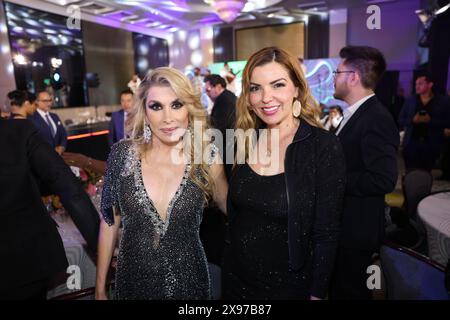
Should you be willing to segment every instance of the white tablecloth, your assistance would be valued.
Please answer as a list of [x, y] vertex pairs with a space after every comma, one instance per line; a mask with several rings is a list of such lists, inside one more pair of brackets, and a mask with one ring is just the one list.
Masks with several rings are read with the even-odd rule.
[[424, 198], [418, 205], [418, 215], [424, 223], [427, 230], [427, 234], [429, 253], [429, 257], [433, 260], [445, 266], [447, 264], [450, 257], [450, 192], [441, 192]]
[[[57, 214], [52, 214], [52, 218], [56, 221], [59, 226], [58, 230], [63, 241], [64, 247], [69, 264], [77, 266], [80, 268], [81, 277], [80, 282], [81, 288], [80, 290], [95, 286], [96, 268], [94, 263], [84, 248], [86, 244], [85, 241], [76, 227], [68, 214], [64, 213]], [[47, 294], [47, 298], [50, 299], [57, 296], [78, 291], [77, 289], [69, 289], [65, 280], [61, 279], [57, 286], [50, 289]], [[71, 274], [67, 274], [69, 277]]]

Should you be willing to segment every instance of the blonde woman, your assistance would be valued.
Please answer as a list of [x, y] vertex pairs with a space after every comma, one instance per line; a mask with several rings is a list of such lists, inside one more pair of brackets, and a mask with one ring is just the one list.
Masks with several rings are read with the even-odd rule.
[[311, 94], [297, 59], [278, 47], [267, 47], [253, 54], [248, 61], [243, 73], [242, 94], [238, 99], [236, 128], [245, 132], [251, 129], [262, 129], [255, 144], [248, 137], [244, 155], [245, 163], [235, 163], [229, 183], [230, 190], [227, 211], [229, 219], [230, 237], [229, 245], [225, 249], [225, 255], [223, 275], [224, 299], [320, 299], [325, 297], [338, 241], [339, 221], [343, 197], [345, 166], [343, 153], [337, 137], [322, 129], [319, 118], [319, 109]]
[[[198, 96], [185, 76], [177, 70], [165, 67], [156, 69], [149, 73], [140, 85], [137, 94], [137, 98], [127, 125], [131, 138], [119, 142], [113, 145], [108, 161], [102, 198], [102, 215], [98, 252], [96, 299], [106, 299], [105, 283], [120, 223], [123, 222], [123, 232], [119, 248], [116, 277], [116, 299], [210, 299], [210, 283], [206, 258], [199, 236], [199, 229], [204, 204], [209, 197], [225, 212], [227, 185], [220, 159], [215, 148], [202, 138], [206, 125], [205, 113]], [[195, 161], [202, 153], [208, 155], [203, 161]]]

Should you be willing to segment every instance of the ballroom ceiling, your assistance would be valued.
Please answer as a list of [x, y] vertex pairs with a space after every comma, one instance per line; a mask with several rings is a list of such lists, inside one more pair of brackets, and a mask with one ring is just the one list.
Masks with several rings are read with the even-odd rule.
[[[89, 15], [104, 21], [110, 21], [112, 25], [123, 27], [130, 26], [155, 29], [166, 32], [174, 32], [180, 29], [189, 29], [207, 25], [223, 23], [216, 13], [214, 8], [209, 3], [213, 0], [34, 0], [30, 1], [10, 0], [15, 3], [37, 7], [45, 10], [60, 9], [56, 11], [66, 10], [73, 4], [80, 8], [82, 15]], [[287, 22], [291, 19], [307, 14], [316, 14], [330, 10], [356, 6], [362, 6], [381, 2], [396, 1], [394, 0], [247, 0], [247, 4], [237, 18], [237, 22], [257, 20], [271, 20], [275, 23], [278, 18], [282, 22]]]

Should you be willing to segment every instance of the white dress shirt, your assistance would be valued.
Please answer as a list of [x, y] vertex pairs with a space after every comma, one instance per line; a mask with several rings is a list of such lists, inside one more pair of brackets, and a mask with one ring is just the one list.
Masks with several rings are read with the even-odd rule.
[[343, 120], [342, 120], [336, 133], [336, 135], [338, 135], [354, 113], [358, 110], [361, 105], [373, 96], [376, 95], [373, 93], [359, 100], [351, 106], [347, 108], [343, 111]]
[[57, 132], [57, 127], [51, 116], [49, 112], [42, 111], [41, 109], [36, 109], [36, 110], [44, 120], [47, 124], [47, 120], [46, 116], [48, 115], [48, 119], [50, 120], [50, 123], [53, 128], [55, 133]]

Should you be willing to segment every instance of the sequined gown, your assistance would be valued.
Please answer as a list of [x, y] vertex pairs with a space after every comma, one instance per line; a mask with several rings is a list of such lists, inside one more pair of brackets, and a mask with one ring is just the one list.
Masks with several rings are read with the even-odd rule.
[[284, 173], [271, 176], [262, 176], [253, 171], [248, 164], [243, 164], [236, 172], [230, 182], [229, 192], [232, 203], [236, 210], [235, 216], [230, 222], [230, 244], [226, 247], [223, 274], [223, 298], [228, 299], [255, 299], [259, 300], [292, 299], [307, 299], [310, 281], [310, 262], [299, 272], [290, 271], [288, 263], [287, 198]]
[[[166, 221], [162, 220], [148, 196], [143, 183], [141, 165], [136, 148], [129, 140], [123, 140], [114, 145], [110, 153], [102, 196], [102, 213], [105, 220], [109, 225], [114, 223], [112, 211], [113, 206], [119, 209], [123, 226], [123, 232], [119, 247], [116, 277], [116, 299], [153, 299], [157, 300], [174, 299], [180, 300], [203, 299], [210, 299], [210, 281], [205, 254], [199, 236], [199, 227], [201, 222], [204, 203], [202, 190], [189, 179], [190, 164], [186, 166], [185, 172], [176, 194], [169, 204]], [[211, 155], [213, 159], [215, 149]]]

